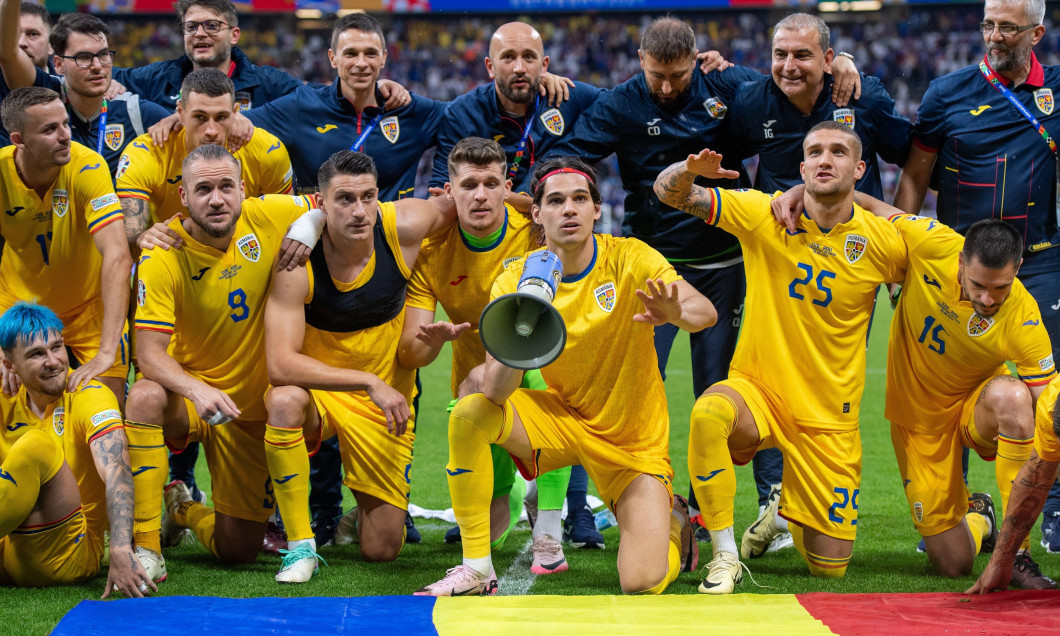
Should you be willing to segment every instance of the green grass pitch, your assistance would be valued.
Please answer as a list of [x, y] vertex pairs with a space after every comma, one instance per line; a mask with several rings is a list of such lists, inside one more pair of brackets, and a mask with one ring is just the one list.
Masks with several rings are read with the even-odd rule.
[[[793, 548], [748, 563], [759, 586], [746, 577], [736, 591], [760, 593], [844, 592], [916, 592], [961, 591], [973, 583], [974, 577], [952, 580], [933, 575], [925, 555], [914, 552], [918, 537], [909, 517], [883, 411], [886, 342], [891, 312], [882, 294], [870, 338], [866, 387], [861, 410], [864, 454], [858, 533], [851, 565], [845, 578], [837, 580], [813, 580]], [[230, 567], [219, 566], [198, 543], [166, 551], [170, 579], [159, 586], [159, 595], [204, 595], [228, 597], [279, 596], [349, 596], [406, 594], [438, 578], [460, 561], [459, 546], [446, 545], [442, 538], [448, 525], [438, 521], [418, 520], [424, 543], [406, 546], [396, 563], [370, 565], [361, 561], [356, 545], [324, 548], [321, 553], [328, 563], [308, 585], [282, 587], [272, 581], [280, 558], [262, 555], [254, 566]], [[449, 400], [449, 349], [424, 372], [413, 472], [412, 502], [428, 508], [448, 508], [449, 498], [443, 469], [447, 454], [445, 406]], [[26, 590], [0, 588], [0, 629], [5, 634], [45, 634], [80, 600], [99, 598], [106, 578], [101, 576], [86, 585]], [[618, 530], [606, 530], [607, 549], [600, 551], [567, 550], [570, 572], [536, 579], [529, 593], [573, 595], [621, 594], [615, 564]], [[671, 420], [671, 454], [676, 472], [675, 487], [680, 494], [688, 491], [686, 456], [688, 420], [692, 402], [687, 334], [680, 335], [671, 355], [667, 383]], [[749, 465], [738, 470], [736, 530], [741, 533], [757, 516], [756, 499]], [[494, 556], [496, 570], [501, 578], [529, 543], [530, 531], [523, 524]], [[987, 490], [999, 502], [992, 466], [972, 454], [969, 478], [972, 490]], [[1037, 544], [1040, 535], [1036, 527], [1032, 534], [1035, 556], [1047, 574], [1060, 574], [1060, 557], [1045, 554]], [[682, 574], [666, 593], [693, 594], [699, 581], [699, 574]], [[204, 464], [200, 461], [201, 484], [209, 484]], [[985, 565], [986, 556], [979, 556], [976, 573]], [[354, 504], [347, 492], [346, 510]], [[711, 545], [700, 544], [706, 556]]]

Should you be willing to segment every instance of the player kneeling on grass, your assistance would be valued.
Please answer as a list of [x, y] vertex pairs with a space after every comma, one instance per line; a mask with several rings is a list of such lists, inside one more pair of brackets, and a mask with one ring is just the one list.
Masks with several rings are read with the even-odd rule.
[[373, 159], [365, 154], [346, 150], [333, 154], [319, 170], [320, 206], [327, 216], [326, 230], [315, 246], [305, 267], [276, 274], [265, 311], [265, 333], [269, 378], [273, 385], [265, 396], [269, 417], [264, 446], [276, 498], [286, 526], [289, 551], [275, 580], [281, 583], [307, 582], [316, 570], [318, 557], [308, 509], [309, 477], [308, 449], [317, 450], [321, 440], [337, 435], [347, 484], [358, 503], [357, 535], [362, 554], [367, 561], [393, 561], [403, 547], [415, 425], [411, 406], [415, 391], [415, 371], [399, 366], [397, 356], [403, 326], [407, 282], [424, 238], [450, 226], [456, 217], [451, 202], [442, 197], [378, 203], [378, 174]]
[[110, 529], [110, 562], [104, 598], [114, 590], [139, 598], [156, 588], [151, 579], [162, 580], [166, 575], [164, 567], [154, 572], [146, 572], [133, 548], [132, 529], [133, 486], [122, 418], [115, 395], [94, 380], [73, 391], [66, 391], [69, 364], [60, 321], [50, 308], [19, 302], [0, 316], [0, 347], [5, 353], [4, 366], [19, 377], [22, 386], [13, 397], [0, 394], [0, 583], [31, 587], [77, 583], [97, 575], [104, 552], [104, 530]]
[[743, 330], [726, 380], [713, 385], [696, 402], [691, 416], [688, 464], [691, 478], [715, 552], [699, 592], [711, 594], [730, 594], [743, 577], [733, 533], [733, 501], [737, 490], [733, 463], [747, 463], [759, 448], [779, 447], [785, 458], [782, 495], [771, 501], [765, 517], [745, 535], [741, 552], [747, 556], [761, 555], [771, 538], [789, 528], [796, 546], [815, 576], [843, 577], [851, 554], [856, 531], [861, 459], [858, 413], [865, 376], [866, 337], [878, 285], [903, 279], [907, 250], [894, 226], [853, 204], [854, 182], [864, 174], [860, 139], [849, 127], [832, 121], [812, 127], [803, 142], [804, 211], [794, 232], [773, 221], [769, 195], [755, 191], [733, 191], [695, 186], [696, 178], [735, 177], [735, 173], [720, 168], [721, 157], [707, 149], [667, 168], [658, 178], [654, 188], [661, 200], [736, 235], [743, 248], [748, 286]]
[[[593, 225], [600, 216], [600, 198], [594, 170], [577, 158], [557, 158], [538, 165], [532, 183], [534, 221], [543, 227], [547, 249], [559, 256], [564, 275], [553, 302], [568, 328], [566, 346], [560, 357], [542, 370], [548, 391], [518, 389], [524, 372], [506, 366], [487, 354], [483, 392], [463, 398], [452, 412], [449, 425], [450, 454], [447, 470], [451, 495], [462, 538], [464, 560], [441, 580], [419, 590], [415, 594], [440, 596], [497, 593], [497, 581], [490, 558], [489, 509], [494, 477], [489, 444], [504, 446], [527, 478], [570, 464], [583, 464], [618, 519], [620, 532], [618, 567], [621, 586], [625, 593], [661, 593], [680, 571], [694, 568], [699, 555], [684, 500], [672, 494], [667, 402], [655, 358], [653, 327], [670, 322], [692, 333], [712, 325], [718, 319], [712, 303], [679, 277], [662, 256], [640, 241], [593, 234]], [[493, 298], [515, 291], [527, 256], [508, 266], [493, 285]]]
[[1016, 556], [1039, 516], [1060, 467], [1060, 402], [1057, 398], [1060, 393], [1060, 377], [1054, 377], [1038, 400], [1036, 410], [1033, 449], [1029, 459], [1019, 471], [1013, 483], [1008, 505], [996, 547], [986, 568], [977, 581], [966, 593], [985, 593], [1006, 589], [1009, 583], [1015, 581], [1012, 570]]

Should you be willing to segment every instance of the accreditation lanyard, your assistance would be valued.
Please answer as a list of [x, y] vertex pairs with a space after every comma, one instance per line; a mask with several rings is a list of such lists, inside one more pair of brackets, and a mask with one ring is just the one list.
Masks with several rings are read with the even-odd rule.
[[508, 179], [514, 179], [518, 171], [521, 162], [526, 151], [527, 145], [530, 137], [530, 133], [540, 98], [538, 95], [535, 99], [533, 110], [527, 113], [524, 131], [518, 144], [514, 158], [508, 172]]
[[351, 146], [349, 150], [356, 152], [360, 151], [360, 149], [368, 136], [371, 132], [378, 124], [383, 117], [384, 111], [381, 109], [379, 113], [371, 120], [362, 132]]
[[97, 148], [96, 152], [102, 155], [105, 138], [108, 108], [108, 104], [106, 99], [104, 99], [102, 105], [101, 111], [98, 120]]
[[979, 68], [982, 74], [988, 82], [1004, 96], [1023, 116], [1036, 130], [1043, 138], [1050, 148], [1055, 158], [1058, 153], [1057, 145], [1047, 130], [1001, 80], [991, 68], [987, 65], [985, 60], [980, 62]]

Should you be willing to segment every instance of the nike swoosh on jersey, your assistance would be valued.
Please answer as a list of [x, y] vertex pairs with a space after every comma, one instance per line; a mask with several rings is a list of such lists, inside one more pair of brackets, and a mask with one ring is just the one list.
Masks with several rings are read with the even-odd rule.
[[298, 475], [299, 474], [290, 474], [278, 479], [273, 479], [274, 483], [279, 484], [284, 484], [286, 483]]
[[0, 479], [4, 479], [9, 481], [17, 487], [17, 483], [11, 474], [7, 472], [0, 468]]
[[157, 468], [156, 466], [141, 466], [136, 470], [131, 473], [132, 477], [138, 475], [149, 470]]
[[200, 269], [197, 275], [191, 277], [193, 281], [194, 280], [197, 281], [202, 279], [204, 275], [210, 268], [211, 267], [205, 267], [201, 269]]
[[331, 130], [335, 130], [339, 127], [333, 124], [328, 124], [322, 127], [316, 127], [317, 132], [323, 134], [328, 132]]
[[1029, 320], [1025, 322], [1024, 321], [1023, 326], [1035, 326], [1039, 325], [1039, 320]]
[[941, 285], [936, 279], [928, 277], [926, 274], [923, 277], [924, 282], [929, 285], [934, 286], [941, 290]]
[[977, 108], [969, 111], [972, 116], [978, 116], [991, 107], [990, 105], [982, 105]]
[[473, 472], [472, 470], [468, 469], [459, 468], [455, 470], [451, 470], [446, 467], [446, 471], [449, 476], [456, 476], [461, 474]]
[[82, 167], [79, 171], [79, 173], [99, 168], [101, 164], [97, 163], [91, 166], [87, 165]]
[[697, 479], [704, 482], [709, 480], [718, 474], [724, 471], [726, 469], [718, 469], [713, 471], [709, 474], [705, 476], [699, 475], [696, 476]]

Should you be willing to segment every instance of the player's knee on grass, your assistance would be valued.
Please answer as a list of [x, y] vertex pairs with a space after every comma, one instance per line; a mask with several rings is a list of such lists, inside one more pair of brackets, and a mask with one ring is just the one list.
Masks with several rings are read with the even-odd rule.
[[265, 397], [265, 403], [268, 414], [270, 425], [279, 428], [301, 428], [306, 420], [305, 414], [312, 401], [310, 393], [301, 387], [291, 386], [270, 387]]
[[975, 548], [966, 524], [962, 523], [956, 527], [942, 533], [929, 537], [924, 537], [925, 545], [929, 561], [941, 576], [955, 578], [969, 575], [974, 568]]
[[227, 564], [236, 565], [251, 564], [255, 562], [262, 546], [265, 530], [265, 523], [232, 517], [219, 513], [215, 513], [214, 544], [214, 552], [218, 559]]
[[[370, 503], [359, 506], [365, 512], [358, 526], [360, 550], [365, 561], [372, 562], [390, 562], [397, 558], [404, 544], [405, 536], [405, 511], [392, 505], [383, 503], [376, 500], [376, 504]], [[357, 498], [360, 505], [364, 500], [363, 494]]]
[[634, 567], [624, 567], [619, 572], [620, 584], [624, 594], [659, 594], [666, 588], [667, 562], [663, 560], [657, 563], [640, 562]]

